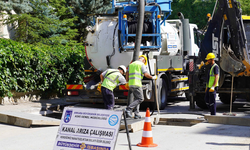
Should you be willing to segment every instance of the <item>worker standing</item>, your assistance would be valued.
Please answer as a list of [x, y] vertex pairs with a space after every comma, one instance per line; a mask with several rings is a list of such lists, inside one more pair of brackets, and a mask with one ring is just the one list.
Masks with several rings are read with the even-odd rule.
[[132, 111], [134, 108], [135, 114], [134, 119], [140, 119], [141, 117], [139, 114], [139, 108], [140, 104], [144, 101], [142, 86], [142, 82], [143, 76], [144, 76], [150, 79], [157, 79], [157, 76], [151, 76], [147, 71], [146, 67], [147, 61], [147, 57], [144, 55], [140, 55], [138, 60], [137, 60], [130, 64], [128, 69], [126, 73], [126, 79], [129, 84], [129, 95], [130, 103], [125, 110], [126, 114], [126, 117], [128, 117], [132, 118]]
[[126, 80], [123, 75], [125, 75], [126, 71], [126, 67], [123, 65], [121, 65], [117, 68], [119, 69], [108, 69], [101, 74], [100, 76], [102, 84], [101, 85], [101, 90], [105, 107], [107, 109], [112, 110], [114, 106], [115, 102], [114, 98], [113, 89], [120, 84], [126, 84]]
[[219, 83], [219, 67], [215, 62], [214, 60], [215, 56], [213, 53], [209, 53], [206, 58], [207, 61], [210, 65], [210, 69], [208, 73], [205, 94], [205, 101], [207, 105], [210, 110], [211, 115], [216, 115], [216, 93], [218, 89]]

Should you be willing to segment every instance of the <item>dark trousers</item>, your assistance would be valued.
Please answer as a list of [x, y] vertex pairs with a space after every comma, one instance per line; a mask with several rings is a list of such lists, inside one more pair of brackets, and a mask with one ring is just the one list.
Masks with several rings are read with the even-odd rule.
[[114, 99], [114, 95], [112, 91], [104, 87], [101, 87], [102, 94], [105, 108], [110, 110], [113, 109], [115, 103]]
[[207, 88], [207, 90], [205, 94], [205, 101], [207, 105], [207, 106], [210, 110], [210, 114], [212, 115], [216, 115], [216, 92], [218, 88], [216, 87], [214, 92], [209, 92], [209, 89], [211, 88]]

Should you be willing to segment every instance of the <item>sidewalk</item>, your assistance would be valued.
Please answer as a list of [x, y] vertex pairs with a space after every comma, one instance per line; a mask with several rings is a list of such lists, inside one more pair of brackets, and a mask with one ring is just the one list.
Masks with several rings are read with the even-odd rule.
[[[154, 143], [158, 144], [158, 146], [154, 148], [142, 148], [135, 145], [141, 142], [142, 134], [142, 130], [134, 133], [129, 133], [133, 150], [140, 150], [144, 149], [157, 150], [201, 150], [199, 149], [208, 150], [250, 150], [250, 126], [245, 126], [231, 125], [215, 124], [204, 122], [191, 126], [181, 126], [159, 125], [153, 125], [152, 130]], [[0, 140], [1, 150], [52, 150], [58, 130], [58, 126], [34, 126], [30, 128], [26, 128], [4, 124], [0, 124], [0, 134], [1, 132]], [[9, 111], [31, 113], [36, 115], [47, 114], [54, 110], [59, 113], [62, 106], [68, 104], [62, 99], [51, 99], [49, 100], [43, 100], [31, 102], [30, 101], [22, 102], [17, 105], [8, 104], [0, 105], [0, 111]], [[208, 110], [203, 110], [196, 108], [195, 110], [189, 111], [189, 102], [183, 98], [179, 98], [174, 100], [170, 100], [166, 109], [161, 111], [160, 117], [169, 118], [175, 118], [196, 119], [205, 115], [209, 115]], [[249, 107], [242, 107], [246, 104], [242, 101], [235, 102], [233, 109], [233, 113], [237, 113], [235, 117], [243, 117], [250, 118], [250, 116], [247, 112], [249, 111]], [[129, 150], [127, 136], [125, 130], [121, 130], [118, 135], [116, 146], [116, 150]], [[229, 107], [217, 101], [217, 116], [223, 116], [223, 112], [229, 112]], [[141, 111], [141, 115], [144, 116], [145, 112]], [[156, 116], [157, 112], [156, 110], [153, 116]]]

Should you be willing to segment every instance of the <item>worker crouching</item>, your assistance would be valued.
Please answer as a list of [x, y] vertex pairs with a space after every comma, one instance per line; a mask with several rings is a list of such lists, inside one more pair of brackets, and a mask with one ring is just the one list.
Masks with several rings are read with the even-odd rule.
[[207, 105], [210, 110], [210, 114], [212, 115], [216, 115], [216, 93], [218, 89], [219, 83], [219, 67], [215, 62], [214, 60], [215, 56], [213, 53], [209, 53], [206, 58], [206, 59], [210, 66], [210, 69], [208, 73], [207, 80], [206, 88], [205, 92], [205, 101]]
[[114, 101], [114, 96], [113, 92], [114, 88], [120, 84], [126, 84], [126, 81], [123, 75], [125, 75], [126, 71], [126, 67], [123, 65], [122, 65], [117, 68], [119, 69], [108, 69], [101, 74], [100, 76], [102, 84], [101, 85], [101, 90], [103, 98], [105, 108], [111, 110], [114, 108], [115, 100]]

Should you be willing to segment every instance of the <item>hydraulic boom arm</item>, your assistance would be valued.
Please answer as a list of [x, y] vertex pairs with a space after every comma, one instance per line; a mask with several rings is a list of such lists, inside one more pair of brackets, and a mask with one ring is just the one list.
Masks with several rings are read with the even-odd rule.
[[229, 73], [234, 76], [240, 76], [244, 75], [246, 76], [250, 76], [250, 70], [249, 57], [245, 32], [241, 14], [240, 3], [235, 0], [218, 0], [219, 3], [217, 7], [217, 10], [212, 17], [200, 49], [201, 55], [204, 61], [207, 53], [212, 52], [216, 55], [216, 61], [218, 61], [222, 70]]

